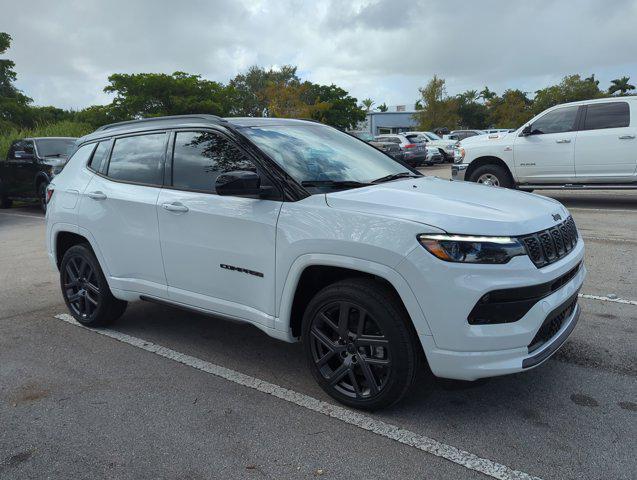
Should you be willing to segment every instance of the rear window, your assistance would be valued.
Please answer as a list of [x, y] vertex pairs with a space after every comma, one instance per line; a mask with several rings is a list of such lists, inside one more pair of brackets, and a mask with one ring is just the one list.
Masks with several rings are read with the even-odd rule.
[[100, 172], [103, 165], [104, 165], [109, 149], [110, 145], [110, 141], [101, 141], [98, 145], [88, 165], [91, 169], [97, 172]]
[[628, 127], [630, 122], [629, 106], [627, 102], [611, 102], [607, 103], [592, 104], [587, 106], [586, 116], [583, 129], [587, 130]]
[[38, 153], [40, 157], [52, 157], [69, 156], [72, 152], [75, 143], [75, 139], [39, 139], [35, 141], [36, 143]]
[[116, 138], [108, 168], [107, 176], [116, 180], [153, 185], [162, 185], [162, 163], [165, 151], [166, 134], [162, 133]]

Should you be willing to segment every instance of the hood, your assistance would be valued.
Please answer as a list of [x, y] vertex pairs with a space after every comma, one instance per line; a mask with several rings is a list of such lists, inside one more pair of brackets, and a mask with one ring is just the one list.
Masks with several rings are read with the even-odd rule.
[[513, 132], [501, 132], [497, 133], [480, 135], [469, 137], [461, 141], [461, 146], [484, 145], [503, 143], [510, 142], [513, 134]]
[[[568, 211], [558, 201], [529, 193], [471, 183], [445, 180], [434, 177], [400, 180], [372, 186], [353, 189], [326, 194], [326, 199], [329, 206], [334, 208], [413, 221], [441, 229], [449, 233], [479, 235], [514, 236], [532, 233], [554, 226], [569, 217]], [[554, 214], [559, 214], [562, 220], [554, 220]]]

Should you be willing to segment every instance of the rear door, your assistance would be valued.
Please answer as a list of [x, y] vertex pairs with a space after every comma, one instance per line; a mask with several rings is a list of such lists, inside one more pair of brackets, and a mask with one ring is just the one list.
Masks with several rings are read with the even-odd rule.
[[80, 193], [81, 199], [79, 218], [80, 226], [92, 236], [104, 259], [112, 287], [165, 298], [166, 284], [160, 249], [156, 205], [163, 180], [163, 170], [168, 134], [162, 131], [114, 138], [111, 155], [104, 159], [94, 157], [99, 153], [110, 149], [109, 144], [97, 147], [90, 167], [97, 171], [84, 191]]
[[268, 184], [267, 177], [259, 170], [251, 157], [222, 133], [209, 130], [176, 131], [174, 138], [172, 170], [166, 177], [167, 184], [160, 194], [157, 204], [162, 250], [170, 298], [174, 301], [267, 325], [273, 327], [275, 288], [275, 251], [276, 225], [282, 202], [275, 196], [271, 199], [216, 195], [215, 179], [224, 172], [243, 170], [257, 171], [264, 185]]
[[555, 183], [573, 182], [575, 180], [574, 149], [576, 138], [576, 123], [578, 116], [579, 106], [564, 106], [548, 112], [534, 121], [532, 125], [531, 134], [526, 136], [517, 136], [514, 141], [514, 159], [517, 177], [520, 182]]
[[[637, 122], [633, 120], [636, 112], [631, 112], [631, 106], [625, 100], [615, 102], [593, 103], [585, 107], [575, 147], [575, 167], [578, 182], [617, 182], [634, 180], [637, 166]], [[631, 102], [634, 108], [635, 102]]]

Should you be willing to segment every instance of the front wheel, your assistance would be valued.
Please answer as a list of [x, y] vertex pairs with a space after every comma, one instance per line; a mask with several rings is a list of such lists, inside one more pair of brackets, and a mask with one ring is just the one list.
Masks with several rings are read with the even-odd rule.
[[360, 409], [373, 410], [389, 406], [403, 398], [412, 384], [417, 371], [420, 352], [415, 335], [409, 325], [410, 320], [398, 298], [386, 287], [372, 279], [350, 279], [337, 282], [323, 289], [310, 301], [303, 318], [302, 338], [309, 367], [314, 377], [325, 392], [343, 404]]
[[117, 299], [113, 296], [95, 255], [87, 244], [80, 244], [69, 248], [64, 255], [60, 267], [60, 279], [62, 292], [66, 305], [75, 319], [81, 324], [92, 327], [106, 325], [118, 319], [125, 311], [127, 303]]
[[489, 164], [477, 168], [471, 176], [470, 181], [482, 184], [488, 186], [492, 186], [508, 188], [513, 187], [513, 182], [509, 173], [505, 168], [499, 165]]

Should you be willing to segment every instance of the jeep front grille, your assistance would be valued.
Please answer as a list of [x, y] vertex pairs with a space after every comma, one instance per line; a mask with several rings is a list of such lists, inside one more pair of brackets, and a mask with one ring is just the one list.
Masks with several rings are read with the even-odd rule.
[[570, 215], [565, 221], [551, 228], [533, 234], [520, 237], [528, 255], [538, 268], [548, 265], [557, 261], [571, 252], [576, 245], [578, 240], [578, 232], [573, 218]]

